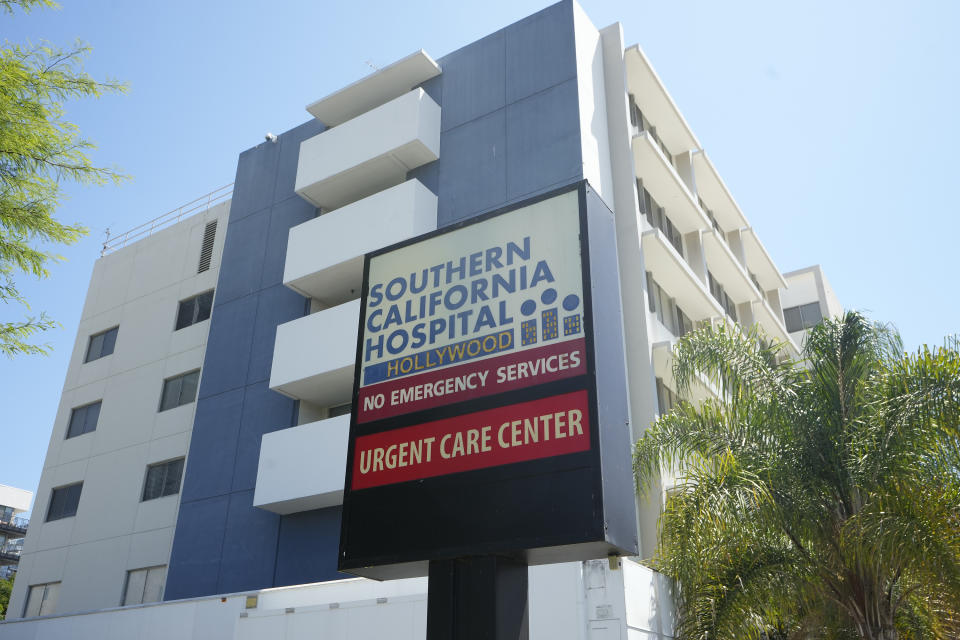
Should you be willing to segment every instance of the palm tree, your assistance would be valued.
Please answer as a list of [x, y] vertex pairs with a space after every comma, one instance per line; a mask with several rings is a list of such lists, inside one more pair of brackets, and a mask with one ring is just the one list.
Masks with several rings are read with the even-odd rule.
[[960, 356], [956, 341], [905, 356], [898, 337], [890, 328], [870, 323], [857, 312], [815, 326], [807, 338], [803, 362], [785, 361], [779, 345], [769, 345], [762, 336], [706, 327], [687, 335], [678, 345], [673, 372], [682, 396], [697, 379], [719, 389], [718, 397], [695, 407], [685, 402], [656, 421], [635, 445], [634, 469], [639, 491], [646, 492], [664, 469], [679, 469], [677, 485], [667, 491], [654, 567], [677, 580], [678, 636], [684, 639], [769, 638], [861, 638], [871, 640], [960, 638]]

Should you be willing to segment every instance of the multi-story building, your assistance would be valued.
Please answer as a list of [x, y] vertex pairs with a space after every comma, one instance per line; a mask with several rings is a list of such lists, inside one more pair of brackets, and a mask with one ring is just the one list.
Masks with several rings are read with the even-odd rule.
[[785, 325], [795, 343], [803, 344], [807, 332], [824, 318], [836, 317], [843, 314], [843, 308], [819, 264], [783, 274], [789, 286], [783, 293], [782, 300]]
[[[625, 47], [619, 23], [598, 30], [576, 3], [565, 0], [436, 60], [421, 50], [307, 106], [311, 120], [240, 154], [231, 199], [122, 246], [111, 245], [95, 267], [40, 482], [35, 511], [11, 605], [12, 617], [62, 614], [67, 617], [6, 623], [0, 636], [35, 637], [45, 625], [69, 625], [79, 638], [115, 627], [200, 637], [300, 636], [309, 628], [364, 636], [423, 637], [426, 579], [422, 577], [377, 584], [336, 572], [363, 254], [586, 179], [616, 219], [621, 305], [607, 310], [622, 321], [633, 439], [676, 401], [670, 352], [677, 339], [702, 322], [759, 328], [796, 356], [798, 345], [784, 324], [782, 302], [787, 283], [639, 47]], [[530, 568], [530, 624], [533, 637], [671, 637], [668, 582], [632, 559], [567, 563]], [[639, 504], [638, 538], [645, 557], [655, 546], [658, 495]], [[110, 609], [163, 600], [167, 603], [72, 617], [71, 612]], [[695, 389], [692, 401], [712, 391]]]
[[29, 511], [33, 493], [29, 491], [0, 484], [0, 579], [8, 579], [17, 571], [23, 544], [23, 540], [29, 524], [29, 519], [23, 515]]

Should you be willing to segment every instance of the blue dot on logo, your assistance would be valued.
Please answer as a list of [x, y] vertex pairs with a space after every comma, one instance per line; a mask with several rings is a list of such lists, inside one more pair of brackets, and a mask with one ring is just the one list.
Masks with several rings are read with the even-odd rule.
[[541, 301], [545, 304], [552, 304], [556, 300], [557, 296], [556, 290], [552, 288], [548, 288], [542, 293], [541, 297]]
[[572, 311], [578, 307], [580, 301], [578, 296], [574, 294], [570, 294], [564, 298], [562, 305], [564, 309], [568, 311]]
[[536, 303], [532, 300], [527, 300], [522, 303], [520, 308], [521, 312], [524, 316], [528, 316], [534, 313], [536, 307]]

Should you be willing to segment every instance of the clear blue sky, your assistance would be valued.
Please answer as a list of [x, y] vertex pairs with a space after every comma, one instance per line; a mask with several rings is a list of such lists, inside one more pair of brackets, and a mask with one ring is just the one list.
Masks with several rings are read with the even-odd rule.
[[[910, 350], [957, 331], [960, 306], [956, 273], [959, 198], [947, 188], [956, 182], [960, 72], [960, 3], [950, 2], [676, 2], [584, 0], [582, 5], [598, 28], [620, 20], [628, 44], [640, 43], [781, 271], [821, 263], [843, 305], [896, 324]], [[94, 47], [86, 67], [93, 76], [128, 81], [129, 94], [68, 105], [68, 115], [97, 146], [95, 161], [121, 168], [134, 179], [120, 187], [71, 188], [59, 216], [89, 226], [90, 237], [63, 251], [67, 261], [54, 267], [48, 281], [20, 281], [36, 311], [47, 310], [63, 327], [46, 335], [53, 348], [52, 356], [0, 360], [0, 483], [36, 490], [89, 279], [106, 227], [119, 233], [233, 180], [238, 153], [261, 142], [266, 131], [282, 132], [310, 118], [303, 106], [379, 67], [421, 48], [437, 58], [546, 6], [545, 2], [526, 0], [359, 2], [200, 0], [155, 3], [96, 0], [63, 0], [63, 9], [0, 18], [0, 39], [68, 44], [80, 38]]]

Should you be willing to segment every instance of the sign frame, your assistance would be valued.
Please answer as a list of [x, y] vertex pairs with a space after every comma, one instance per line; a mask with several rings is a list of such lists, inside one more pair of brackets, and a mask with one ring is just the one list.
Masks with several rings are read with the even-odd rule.
[[[637, 553], [635, 509], [629, 451], [630, 447], [619, 274], [616, 256], [616, 234], [614, 216], [585, 180], [540, 195], [366, 254], [364, 260], [349, 439], [347, 455], [338, 566], [341, 571], [377, 579], [426, 575], [429, 561], [487, 554], [505, 555], [529, 565]], [[582, 319], [586, 373], [362, 423], [358, 420], [371, 261], [382, 255], [469, 227], [576, 190], [581, 269]], [[357, 438], [463, 416], [468, 417], [491, 408], [503, 408], [584, 391], [589, 425], [589, 449], [585, 451], [354, 490], [352, 484]], [[463, 534], [465, 540], [440, 546], [416, 539], [417, 524], [403, 521], [399, 511], [405, 502], [410, 508], [410, 517], [421, 521], [431, 513], [429, 506], [420, 505], [412, 498], [421, 493], [438, 507], [434, 514], [458, 510], [450, 497], [469, 494], [477, 486], [488, 486], [477, 507], [493, 509], [486, 520], [478, 514], [466, 514], [466, 523], [456, 523], [436, 535]], [[532, 507], [513, 495], [498, 506], [489, 494], [500, 484], [526, 488], [547, 499], [543, 528], [559, 527], [558, 532], [538, 531], [536, 522], [519, 522]], [[555, 486], [570, 491], [576, 504], [590, 507], [580, 521], [567, 527], [570, 516], [564, 512], [566, 496], [555, 495], [543, 480], [563, 477]], [[492, 529], [484, 540], [470, 540], [477, 527]], [[614, 313], [596, 314], [597, 304], [616, 308]], [[379, 523], [369, 515], [380, 511], [391, 518]], [[509, 526], [491, 522], [498, 517], [513, 518]], [[372, 492], [381, 492], [385, 498], [364, 500]], [[597, 370], [598, 355], [603, 361], [603, 369]]]

